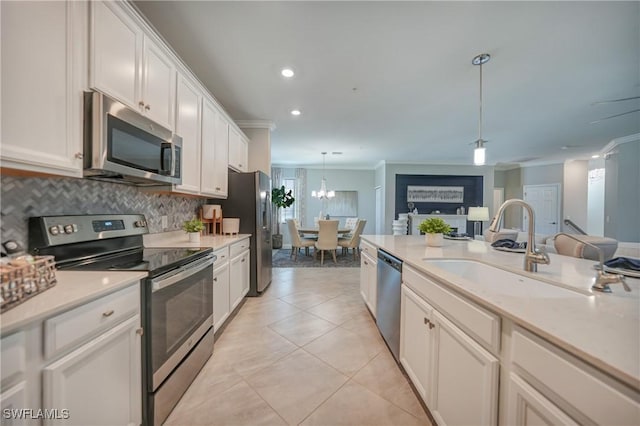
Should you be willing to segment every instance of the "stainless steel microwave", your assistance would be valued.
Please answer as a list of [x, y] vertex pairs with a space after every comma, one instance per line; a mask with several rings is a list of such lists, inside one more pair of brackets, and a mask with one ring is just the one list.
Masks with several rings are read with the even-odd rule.
[[154, 186], [172, 184], [181, 184], [181, 160], [182, 138], [174, 133], [118, 101], [100, 92], [85, 92], [84, 109], [84, 176], [88, 178], [140, 186]]

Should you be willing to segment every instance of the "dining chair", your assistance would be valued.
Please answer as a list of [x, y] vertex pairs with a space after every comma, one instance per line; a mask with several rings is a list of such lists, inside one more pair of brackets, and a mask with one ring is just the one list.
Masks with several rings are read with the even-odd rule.
[[315, 240], [306, 239], [300, 237], [295, 221], [291, 219], [287, 219], [287, 223], [291, 240], [291, 245], [292, 245], [290, 257], [294, 255], [294, 261], [297, 261], [297, 257], [299, 249], [303, 247], [305, 248], [305, 254], [308, 255], [309, 253], [309, 247], [314, 246]]
[[319, 228], [318, 239], [315, 243], [314, 258], [319, 250], [321, 253], [321, 265], [323, 265], [325, 251], [331, 251], [333, 257], [334, 263], [337, 263], [336, 256], [336, 252], [338, 240], [337, 232], [339, 220], [319, 220]]
[[338, 238], [338, 246], [342, 247], [343, 253], [346, 248], [347, 252], [349, 248], [353, 248], [354, 261], [359, 255], [359, 251], [360, 237], [366, 224], [366, 220], [358, 220], [354, 230], [349, 238]]
[[343, 235], [344, 238], [349, 238], [352, 236], [359, 219], [356, 217], [347, 217], [345, 221], [345, 228], [350, 230], [347, 234]]

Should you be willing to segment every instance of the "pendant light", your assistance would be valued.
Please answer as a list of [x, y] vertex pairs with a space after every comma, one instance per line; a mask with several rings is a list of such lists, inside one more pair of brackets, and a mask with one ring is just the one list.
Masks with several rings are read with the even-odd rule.
[[335, 197], [335, 191], [331, 190], [327, 192], [326, 185], [326, 180], [324, 175], [325, 173], [325, 157], [328, 152], [322, 152], [323, 158], [323, 171], [320, 189], [319, 191], [312, 191], [312, 197], [320, 199], [330, 199]]
[[474, 165], [485, 165], [485, 151], [486, 149], [484, 145], [487, 141], [482, 139], [482, 69], [482, 65], [489, 61], [490, 55], [486, 53], [477, 55], [473, 58], [472, 63], [474, 65], [478, 65], [480, 70], [479, 86], [480, 86], [479, 95], [479, 135], [478, 140], [475, 141], [474, 158]]

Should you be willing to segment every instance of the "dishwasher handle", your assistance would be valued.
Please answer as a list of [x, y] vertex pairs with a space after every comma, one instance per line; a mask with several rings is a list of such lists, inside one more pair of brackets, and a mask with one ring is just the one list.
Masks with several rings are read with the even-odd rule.
[[401, 272], [402, 270], [402, 260], [399, 259], [382, 250], [378, 250], [378, 260], [385, 263], [389, 266]]

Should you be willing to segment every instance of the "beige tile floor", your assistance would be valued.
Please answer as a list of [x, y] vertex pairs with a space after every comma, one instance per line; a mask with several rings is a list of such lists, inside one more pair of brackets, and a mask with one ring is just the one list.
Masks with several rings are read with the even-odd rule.
[[271, 285], [262, 297], [248, 299], [215, 343], [214, 353], [167, 420], [168, 425], [430, 425], [428, 418], [384, 343], [359, 294], [359, 268], [275, 268]]

